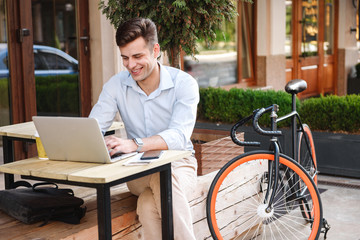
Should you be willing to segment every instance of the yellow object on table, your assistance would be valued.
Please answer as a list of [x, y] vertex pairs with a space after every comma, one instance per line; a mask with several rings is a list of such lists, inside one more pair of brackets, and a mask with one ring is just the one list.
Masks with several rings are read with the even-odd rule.
[[39, 159], [44, 159], [44, 160], [48, 159], [48, 157], [46, 153], [41, 140], [40, 137], [36, 137], [36, 143], [38, 154]]

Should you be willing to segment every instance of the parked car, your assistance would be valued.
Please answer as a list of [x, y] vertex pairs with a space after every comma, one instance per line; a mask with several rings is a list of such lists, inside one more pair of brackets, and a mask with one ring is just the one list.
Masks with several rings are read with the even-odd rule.
[[184, 65], [185, 71], [194, 77], [197, 81], [200, 87], [206, 88], [207, 87], [217, 87], [237, 83], [237, 63], [236, 52], [231, 52], [229, 53], [225, 53], [213, 55], [197, 55], [196, 57], [198, 61], [193, 59], [189, 56], [184, 56]]
[[[33, 45], [34, 54], [35, 72], [35, 76], [47, 76], [69, 74], [78, 74], [78, 61], [66, 53], [58, 49], [52, 47], [40, 45]], [[8, 51], [6, 43], [0, 43], [0, 78], [5, 78], [9, 77], [8, 62]]]

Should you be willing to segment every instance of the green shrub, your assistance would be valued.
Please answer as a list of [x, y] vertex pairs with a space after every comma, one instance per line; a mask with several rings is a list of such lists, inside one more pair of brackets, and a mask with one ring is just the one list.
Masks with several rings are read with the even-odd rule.
[[[200, 88], [200, 101], [198, 109], [198, 115], [199, 119], [215, 122], [234, 123], [247, 116], [252, 114], [255, 109], [269, 106], [272, 104], [277, 104], [281, 107], [277, 115], [281, 116], [291, 111], [291, 95], [290, 95], [283, 91], [279, 91], [269, 90], [265, 91], [261, 90], [239, 89], [234, 88], [228, 91], [220, 88], [215, 88], [209, 87], [209, 88]], [[260, 124], [268, 126], [270, 125], [270, 118], [265, 116], [260, 119]], [[288, 123], [283, 123], [280, 125], [288, 125]], [[301, 104], [297, 99], [297, 105]]]
[[305, 122], [314, 130], [342, 131], [353, 132], [359, 131], [360, 127], [360, 95], [353, 95], [339, 96], [331, 95], [326, 97], [322, 96], [318, 98], [313, 98], [307, 99], [302, 102], [300, 112], [303, 122]]
[[[38, 113], [43, 114], [55, 114], [76, 116], [80, 116], [79, 97], [79, 88], [78, 75], [59, 75], [55, 76], [39, 76], [35, 77], [36, 87], [36, 93], [37, 109]], [[8, 78], [0, 78], [0, 109], [4, 108], [5, 109], [9, 109], [9, 101]]]
[[[252, 114], [253, 110], [258, 108], [270, 106], [272, 104], [278, 104], [280, 107], [278, 114], [279, 117], [291, 112], [291, 95], [283, 91], [277, 91], [269, 90], [265, 91], [259, 90], [232, 89], [229, 91], [219, 88], [202, 88], [200, 91], [200, 101], [198, 109], [198, 119], [214, 122], [220, 122], [233, 124], [240, 119]], [[340, 131], [353, 132], [359, 132], [360, 126], [360, 95], [352, 95], [340, 96], [331, 95], [306, 99], [300, 102], [297, 98], [297, 108], [301, 117], [302, 122], [308, 124], [312, 130]], [[269, 126], [270, 122], [269, 117], [265, 116], [260, 120], [260, 124], [264, 126]], [[290, 121], [279, 124], [279, 126], [290, 126]]]

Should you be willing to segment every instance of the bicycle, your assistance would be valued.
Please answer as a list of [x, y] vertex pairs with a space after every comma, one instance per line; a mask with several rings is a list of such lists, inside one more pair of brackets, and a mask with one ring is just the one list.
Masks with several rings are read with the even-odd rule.
[[[216, 175], [209, 189], [206, 206], [208, 225], [213, 238], [218, 239], [318, 239], [322, 229], [326, 224], [326, 233], [328, 229], [327, 220], [323, 219], [322, 206], [319, 192], [317, 188], [317, 164], [314, 143], [310, 129], [307, 125], [302, 123], [296, 108], [296, 94], [305, 90], [308, 86], [304, 80], [296, 79], [291, 81], [285, 86], [285, 90], [292, 95], [292, 111], [281, 117], [277, 117], [278, 105], [274, 104], [268, 107], [255, 110], [253, 114], [238, 121], [231, 129], [231, 137], [234, 143], [243, 146], [260, 146], [260, 142], [248, 142], [239, 140], [236, 135], [238, 128], [252, 119], [253, 127], [258, 134], [270, 136], [270, 150], [256, 150], [245, 153], [236, 157], [223, 166]], [[291, 118], [292, 146], [292, 157], [283, 154], [278, 138], [283, 133], [277, 129], [277, 123]], [[264, 130], [259, 125], [259, 118], [264, 114], [270, 112], [271, 130]]]

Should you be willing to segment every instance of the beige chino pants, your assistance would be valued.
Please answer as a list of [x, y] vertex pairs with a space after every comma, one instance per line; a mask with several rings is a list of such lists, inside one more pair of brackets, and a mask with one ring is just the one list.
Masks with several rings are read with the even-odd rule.
[[[175, 240], [195, 240], [194, 232], [193, 231], [192, 218], [189, 203], [189, 198], [196, 186], [197, 180], [197, 162], [195, 157], [189, 157], [173, 162], [172, 165], [172, 190], [173, 210], [174, 236]], [[160, 173], [156, 173], [131, 181], [127, 183], [130, 192], [138, 196], [137, 208], [137, 212], [143, 231], [143, 239], [148, 240], [158, 240], [162, 239], [161, 226], [161, 209], [160, 186]]]

